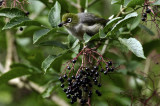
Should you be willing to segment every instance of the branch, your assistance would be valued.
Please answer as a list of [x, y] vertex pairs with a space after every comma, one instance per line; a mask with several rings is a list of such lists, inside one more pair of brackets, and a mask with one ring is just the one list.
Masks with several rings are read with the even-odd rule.
[[107, 46], [109, 42], [109, 40], [106, 40], [101, 52], [101, 55], [105, 55], [104, 54], [107, 48]]
[[[6, 72], [10, 70], [10, 65], [12, 64], [12, 60], [13, 54], [12, 55], [13, 51], [14, 39], [14, 38], [10, 30], [7, 30], [6, 32], [7, 46], [7, 53], [6, 57], [5, 66], [4, 72]], [[8, 22], [8, 19], [6, 19], [6, 22]]]
[[77, 0], [77, 8], [79, 13], [82, 12], [81, 3], [80, 5], [80, 0]]
[[3, 72], [4, 70], [4, 68], [1, 62], [0, 63], [0, 72]]
[[[41, 94], [42, 93], [44, 92], [46, 88], [38, 85], [33, 82], [29, 81], [29, 83], [25, 77], [20, 77], [22, 78], [16, 78], [9, 81], [9, 84], [14, 85], [15, 85], [19, 88], [23, 88], [24, 87], [29, 90], [33, 90]], [[70, 105], [58, 96], [54, 94], [52, 95], [50, 96], [52, 97], [50, 97], [53, 102], [54, 102], [59, 106], [68, 106]]]

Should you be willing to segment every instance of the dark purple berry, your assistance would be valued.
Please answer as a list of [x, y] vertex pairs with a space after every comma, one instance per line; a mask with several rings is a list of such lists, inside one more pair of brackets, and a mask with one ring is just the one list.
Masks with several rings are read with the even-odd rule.
[[71, 69], [69, 65], [67, 68], [69, 71]]
[[98, 70], [98, 66], [94, 66], [94, 69], [97, 70]]
[[104, 72], [104, 69], [99, 70], [102, 72]]
[[95, 76], [98, 77], [99, 75], [98, 71], [97, 73], [96, 71]]
[[68, 94], [67, 97], [68, 98], [70, 99], [71, 97], [72, 96]]
[[105, 76], [108, 72], [109, 71], [104, 71]]
[[108, 63], [108, 66], [112, 66], [112, 62], [110, 61], [106, 62]]
[[75, 79], [75, 77], [76, 76], [72, 75], [72, 79]]
[[150, 13], [151, 11], [151, 9], [147, 8], [146, 11], [146, 13]]
[[146, 18], [148, 16], [146, 15], [148, 14], [144, 13], [141, 15]]
[[27, 17], [30, 13], [28, 11], [24, 14], [26, 14]]
[[19, 30], [22, 31], [23, 31], [23, 28], [21, 26]]
[[68, 91], [66, 90], [68, 89], [63, 89], [64, 92]]
[[64, 78], [66, 79], [67, 77], [66, 73], [63, 77]]
[[64, 84], [61, 84], [61, 88], [64, 88]]
[[142, 19], [142, 21], [146, 21], [146, 18], [142, 17], [141, 21]]
[[68, 78], [67, 81], [70, 82], [73, 80], [70, 78]]
[[89, 71], [89, 68], [86, 67], [85, 70], [88, 71]]
[[75, 58], [73, 61], [72, 59], [72, 63], [76, 63], [76, 62]]
[[99, 82], [98, 87], [101, 87], [101, 84]]

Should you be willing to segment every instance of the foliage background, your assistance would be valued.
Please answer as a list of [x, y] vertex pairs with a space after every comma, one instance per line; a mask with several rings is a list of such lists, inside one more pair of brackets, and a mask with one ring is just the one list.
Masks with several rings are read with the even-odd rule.
[[[73, 52], [63, 55], [52, 63], [51, 68], [47, 69], [46, 73], [44, 74], [45, 67], [48, 63], [45, 66], [41, 65], [48, 55], [57, 55], [65, 53], [68, 49], [68, 35], [64, 29], [52, 29], [49, 21], [48, 20], [49, 16], [48, 15], [52, 7], [55, 5], [56, 1], [48, 2], [51, 0], [29, 0], [29, 4], [25, 4], [25, 10], [30, 11], [29, 17], [31, 20], [36, 21], [35, 23], [31, 21], [32, 22], [27, 24], [21, 23], [18, 27], [12, 28], [6, 28], [6, 30], [0, 30], [0, 69], [1, 73], [0, 80], [0, 105], [3, 106], [44, 106], [70, 105], [68, 100], [59, 85], [58, 78], [60, 74], [62, 69], [64, 68], [62, 64], [67, 60], [69, 60], [76, 56], [79, 51], [75, 50], [72, 50]], [[141, 15], [143, 7], [137, 10], [138, 16], [128, 22], [128, 21], [117, 27], [120, 30], [115, 31], [108, 44], [104, 56], [114, 61], [115, 64], [121, 66], [114, 73], [108, 76], [103, 78], [101, 91], [103, 95], [101, 97], [93, 96], [92, 100], [92, 104], [96, 106], [114, 106], [139, 105], [159, 105], [159, 99], [160, 75], [159, 71], [160, 67], [158, 63], [160, 59], [159, 53], [160, 53], [159, 41], [159, 37], [154, 23], [149, 21], [145, 22], [141, 22]], [[88, 7], [88, 11], [95, 14], [107, 19], [109, 17], [114, 14], [116, 16], [120, 11], [120, 4], [121, 4], [133, 1], [133, 0], [96, 0], [92, 5]], [[118, 41], [117, 36], [124, 38], [128, 38], [132, 37], [138, 39], [141, 43], [143, 47], [144, 53], [146, 59], [138, 58], [123, 45]], [[78, 12], [78, 9], [74, 7], [70, 4], [71, 0], [57, 0], [61, 6], [61, 15], [67, 12], [76, 13]], [[8, 20], [4, 17], [0, 17], [0, 29], [2, 29]], [[135, 5], [131, 3], [135, 9], [139, 5], [143, 5], [144, 0], [139, 0], [139, 2]], [[48, 33], [44, 34], [47, 29], [46, 29], [41, 32], [35, 32], [39, 30], [44, 29], [44, 27], [51, 29], [52, 31]], [[85, 7], [86, 0], [81, 0], [81, 5], [84, 9]], [[44, 35], [36, 42], [34, 37], [39, 37], [40, 35]], [[125, 12], [132, 11], [130, 6], [126, 8]], [[23, 26], [24, 30], [20, 32], [19, 27]], [[11, 63], [11, 67], [6, 65], [9, 60]], [[8, 81], [11, 79], [13, 79], [17, 77], [21, 77], [16, 80]], [[135, 25], [135, 29], [130, 29], [131, 25]], [[125, 14], [121, 14], [120, 17], [124, 18]], [[98, 51], [101, 52], [103, 44]], [[73, 2], [77, 3], [77, 1], [73, 0]], [[156, 22], [158, 25], [159, 23], [157, 20]], [[143, 104], [146, 102], [147, 100], [147, 104]], [[92, 0], [87, 1], [92, 2]], [[60, 30], [60, 32], [56, 33]]]

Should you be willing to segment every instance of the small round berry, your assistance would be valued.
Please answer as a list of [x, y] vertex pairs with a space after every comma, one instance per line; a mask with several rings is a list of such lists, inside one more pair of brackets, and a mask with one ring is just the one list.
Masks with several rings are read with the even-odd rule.
[[63, 89], [64, 92], [68, 91], [66, 90], [68, 89]]
[[107, 64], [108, 62], [108, 66], [112, 66], [112, 61], [108, 61]]
[[75, 79], [75, 77], [76, 76], [72, 75], [72, 79]]
[[61, 88], [64, 88], [64, 84], [61, 84]]
[[144, 13], [141, 15], [146, 18], [148, 16], [146, 15], [148, 14]]
[[109, 71], [104, 71], [105, 76], [108, 72]]
[[98, 71], [97, 73], [96, 71], [95, 76], [98, 77], [99, 75]]
[[76, 60], [74, 59], [73, 58], [72, 63], [76, 63]]
[[98, 70], [98, 66], [94, 66], [94, 69], [97, 70]]
[[74, 101], [72, 100], [69, 102], [72, 104], [74, 104]]
[[71, 97], [72, 96], [68, 94], [67, 97], [68, 98], [70, 99]]
[[85, 70], [88, 71], [89, 71], [89, 68], [86, 67]]
[[68, 78], [67, 81], [70, 82], [73, 80], [70, 78]]
[[24, 14], [26, 14], [27, 17], [30, 13], [28, 11]]
[[18, 30], [23, 31], [23, 27], [19, 27], [21, 28]]
[[146, 18], [142, 17], [141, 19], [142, 21], [146, 21]]
[[67, 68], [69, 71], [71, 69], [69, 65]]
[[66, 80], [67, 76], [65, 73], [63, 77], [64, 78], [65, 78]]
[[92, 68], [91, 73], [95, 73], [95, 69], [94, 71]]
[[99, 82], [98, 87], [101, 87], [101, 84]]
[[151, 11], [151, 9], [147, 8], [146, 11], [146, 13], [150, 13]]
[[104, 69], [99, 70], [102, 72], [104, 72]]

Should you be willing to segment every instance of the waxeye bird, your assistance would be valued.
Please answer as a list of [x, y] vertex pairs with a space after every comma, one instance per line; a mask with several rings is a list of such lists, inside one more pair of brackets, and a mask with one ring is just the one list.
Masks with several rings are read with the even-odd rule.
[[76, 14], [72, 13], [67, 13], [63, 15], [62, 18], [62, 22], [57, 26], [61, 27], [64, 26], [70, 34], [76, 37], [80, 40], [83, 40], [83, 36], [85, 33], [89, 35], [89, 36], [93, 36], [94, 34], [98, 33], [99, 29], [105, 28], [104, 27], [109, 20], [107, 20], [103, 18], [97, 16], [91, 13], [80, 13]]

